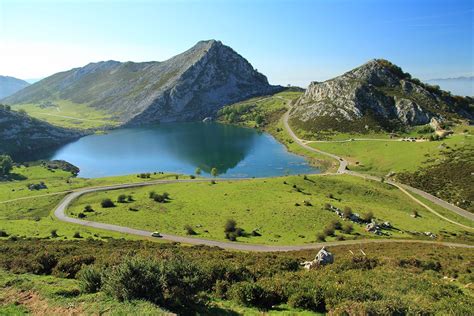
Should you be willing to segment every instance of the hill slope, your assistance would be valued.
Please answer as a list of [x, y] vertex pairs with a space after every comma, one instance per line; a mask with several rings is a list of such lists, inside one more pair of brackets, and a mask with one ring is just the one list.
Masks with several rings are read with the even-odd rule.
[[79, 104], [83, 104], [106, 111], [125, 123], [135, 124], [159, 122], [200, 120], [208, 116], [213, 116], [222, 106], [240, 101], [249, 97], [273, 92], [280, 88], [269, 85], [265, 76], [257, 72], [249, 62], [230, 48], [215, 40], [197, 42], [195, 46], [183, 53], [163, 62], [145, 62], [141, 63], [109, 61], [89, 64], [84, 67], [55, 74], [4, 100], [8, 104], [20, 104], [64, 100]]
[[440, 90], [436, 87], [421, 83], [418, 79], [413, 79], [410, 74], [403, 72], [401, 68], [385, 60], [375, 59], [338, 77], [321, 83], [315, 82], [311, 83], [305, 93], [297, 102], [291, 114], [292, 123], [306, 130], [312, 130], [331, 129], [343, 131], [362, 131], [369, 128], [374, 129], [382, 128], [388, 130], [408, 126], [427, 124], [433, 116], [448, 119], [463, 117], [469, 119], [474, 119], [474, 100], [471, 98], [453, 97], [450, 93]]
[[84, 135], [85, 134], [80, 132], [56, 127], [42, 121], [32, 118], [26, 114], [10, 110], [7, 106], [0, 105], [0, 154], [17, 154], [44, 149], [60, 145]]
[[23, 80], [12, 77], [6, 76], [0, 76], [0, 98], [4, 98], [11, 95], [24, 88], [30, 85], [29, 83]]

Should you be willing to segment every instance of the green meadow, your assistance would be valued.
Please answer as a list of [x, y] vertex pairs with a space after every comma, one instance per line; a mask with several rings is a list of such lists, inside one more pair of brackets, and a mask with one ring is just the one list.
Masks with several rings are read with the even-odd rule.
[[98, 129], [108, 127], [113, 127], [121, 124], [110, 115], [103, 111], [86, 105], [87, 104], [78, 104], [65, 100], [58, 100], [56, 101], [52, 101], [50, 106], [44, 107], [40, 107], [40, 104], [21, 104], [13, 106], [13, 110], [23, 110], [33, 117], [40, 119], [57, 126], [76, 129]]
[[[51, 230], [57, 230], [58, 239], [71, 239], [75, 233], [79, 231], [81, 238], [91, 238], [111, 237], [120, 238], [124, 237], [134, 239], [135, 237], [117, 233], [94, 229], [58, 221], [53, 214], [54, 208], [69, 191], [81, 188], [125, 183], [132, 183], [171, 178], [175, 179], [176, 175], [169, 174], [151, 173], [149, 178], [144, 179], [135, 175], [120, 176], [104, 178], [90, 179], [72, 177], [71, 173], [60, 170], [50, 170], [38, 165], [27, 167], [17, 167], [12, 170], [13, 180], [0, 182], [0, 229], [10, 236], [43, 238], [51, 236]], [[44, 181], [48, 189], [30, 191], [27, 186], [31, 184], [37, 184]]]
[[310, 146], [320, 150], [332, 153], [345, 158], [349, 161], [351, 170], [379, 175], [384, 175], [390, 172], [414, 171], [427, 164], [430, 160], [435, 161], [441, 151], [447, 148], [455, 146], [460, 146], [468, 144], [474, 144], [474, 140], [470, 135], [456, 134], [440, 141], [411, 142], [399, 141], [357, 141], [338, 143], [311, 143]]
[[[378, 221], [389, 221], [394, 228], [386, 231], [384, 238], [426, 238], [413, 232], [432, 232], [445, 239], [470, 241], [472, 237], [465, 230], [434, 215], [413, 201], [397, 189], [389, 185], [348, 176], [289, 176], [287, 177], [238, 181], [198, 182], [188, 183], [162, 184], [138, 188], [97, 192], [85, 195], [76, 200], [69, 208], [68, 214], [76, 217], [86, 213], [86, 220], [109, 223], [147, 230], [179, 235], [187, 234], [186, 226], [192, 227], [198, 238], [225, 240], [224, 225], [228, 219], [234, 219], [247, 234], [238, 238], [239, 242], [259, 244], [284, 245], [296, 245], [315, 242], [317, 233], [321, 232], [333, 221], [345, 222], [335, 214], [325, 209], [326, 202], [341, 209], [348, 207], [355, 213], [364, 214], [371, 211]], [[327, 236], [326, 240], [366, 238], [377, 238], [374, 234], [365, 231], [365, 225], [353, 224], [353, 232], [348, 234], [337, 230], [334, 236]], [[166, 203], [156, 202], [148, 196], [152, 191], [158, 194], [169, 193], [170, 200]], [[116, 200], [121, 194], [133, 196], [133, 202], [120, 203]], [[101, 202], [108, 198], [114, 201], [115, 207], [105, 208], [101, 206]], [[95, 212], [82, 212], [88, 204]], [[411, 218], [414, 211], [418, 212], [419, 218]], [[253, 236], [252, 231], [258, 232], [258, 236]], [[443, 231], [454, 233], [444, 235]]]

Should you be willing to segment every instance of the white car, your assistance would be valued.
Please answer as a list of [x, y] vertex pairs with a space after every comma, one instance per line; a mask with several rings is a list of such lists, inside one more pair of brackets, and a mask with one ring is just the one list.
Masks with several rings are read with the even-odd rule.
[[162, 235], [158, 232], [154, 232], [150, 235], [153, 237], [162, 237]]

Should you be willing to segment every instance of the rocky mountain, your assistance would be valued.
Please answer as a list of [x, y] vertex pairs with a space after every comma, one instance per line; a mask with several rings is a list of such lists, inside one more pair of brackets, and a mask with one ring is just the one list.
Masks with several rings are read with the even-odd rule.
[[214, 115], [222, 106], [255, 96], [276, 92], [280, 87], [269, 85], [266, 77], [253, 68], [249, 62], [229, 47], [224, 45], [219, 40], [200, 41], [192, 48], [164, 62], [141, 62], [143, 63], [109, 61], [89, 64], [84, 67], [55, 74], [32, 85], [26, 89], [3, 100], [6, 104], [37, 103], [46, 101], [67, 100], [105, 110], [127, 124], [138, 124], [160, 122], [201, 120]]
[[408, 126], [427, 124], [433, 116], [442, 119], [465, 118], [472, 120], [474, 116], [474, 99], [454, 96], [438, 87], [422, 83], [418, 79], [412, 78], [410, 74], [403, 72], [401, 68], [385, 60], [375, 59], [336, 78], [323, 82], [312, 82], [302, 97], [298, 99], [290, 115], [291, 122], [302, 129], [315, 131], [330, 129], [344, 131], [363, 131], [367, 129], [383, 129], [390, 130]]
[[0, 76], [0, 99], [3, 98], [7, 97], [26, 87], [30, 85], [29, 83], [23, 80], [12, 77], [6, 76]]
[[36, 151], [55, 147], [80, 137], [85, 133], [53, 126], [45, 122], [33, 118], [24, 113], [11, 110], [9, 106], [0, 105], [0, 154], [8, 154], [13, 155]]

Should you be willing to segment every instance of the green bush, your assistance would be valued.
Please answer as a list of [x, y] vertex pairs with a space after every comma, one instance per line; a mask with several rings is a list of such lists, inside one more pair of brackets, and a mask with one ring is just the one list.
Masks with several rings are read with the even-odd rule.
[[120, 301], [142, 299], [150, 301], [164, 307], [179, 307], [185, 306], [192, 302], [198, 292], [207, 282], [206, 276], [202, 273], [200, 268], [191, 262], [180, 257], [172, 257], [159, 261], [150, 258], [134, 257], [127, 257], [124, 261], [104, 274], [104, 288], [106, 292]]
[[270, 309], [274, 305], [280, 303], [280, 299], [277, 294], [267, 290], [258, 284], [253, 282], [241, 282], [234, 284], [230, 290], [229, 296], [234, 300], [242, 305], [255, 307], [263, 309]]
[[50, 275], [52, 271], [58, 262], [58, 261], [57, 257], [53, 254], [46, 252], [42, 252], [44, 253], [39, 253], [36, 257], [36, 269], [32, 272], [36, 274], [41, 274]]
[[80, 288], [83, 293], [95, 293], [101, 290], [102, 284], [102, 274], [101, 269], [95, 266], [86, 266], [81, 269], [77, 275], [77, 278], [79, 282]]
[[111, 199], [107, 198], [101, 201], [101, 206], [104, 208], [108, 208], [115, 207], [115, 205]]
[[325, 305], [323, 291], [317, 287], [312, 289], [302, 289], [298, 290], [294, 293], [288, 298], [288, 304], [290, 307], [304, 309], [322, 313], [326, 312], [326, 307]]
[[70, 278], [75, 278], [76, 274], [80, 271], [83, 265], [89, 265], [95, 262], [95, 257], [90, 255], [79, 255], [77, 256], [70, 256], [61, 258], [53, 270], [53, 274], [61, 277]]

